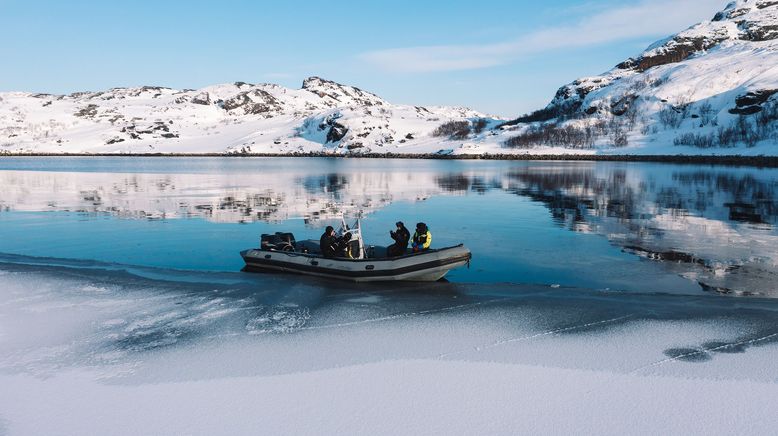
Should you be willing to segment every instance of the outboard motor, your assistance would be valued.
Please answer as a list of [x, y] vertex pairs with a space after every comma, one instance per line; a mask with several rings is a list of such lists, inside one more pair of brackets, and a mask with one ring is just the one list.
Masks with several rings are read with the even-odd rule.
[[276, 237], [277, 235], [279, 241], [276, 245], [276, 250], [285, 251], [295, 251], [296, 247], [296, 242], [294, 236], [291, 232], [276, 232]]
[[294, 251], [296, 248], [296, 242], [293, 234], [288, 232], [277, 232], [274, 234], [261, 234], [260, 249], [263, 250], [290, 251]]

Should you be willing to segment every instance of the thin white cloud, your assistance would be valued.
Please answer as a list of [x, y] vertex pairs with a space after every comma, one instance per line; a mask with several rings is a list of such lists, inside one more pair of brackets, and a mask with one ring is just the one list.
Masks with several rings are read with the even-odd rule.
[[362, 53], [359, 58], [382, 69], [401, 72], [427, 72], [478, 69], [511, 63], [527, 55], [552, 50], [590, 46], [634, 38], [653, 37], [673, 34], [703, 20], [711, 18], [718, 10], [723, 9], [725, 0], [664, 0], [644, 1], [637, 4], [608, 10], [584, 18], [575, 25], [553, 27], [527, 34], [506, 42], [487, 44], [423, 46], [380, 50]]

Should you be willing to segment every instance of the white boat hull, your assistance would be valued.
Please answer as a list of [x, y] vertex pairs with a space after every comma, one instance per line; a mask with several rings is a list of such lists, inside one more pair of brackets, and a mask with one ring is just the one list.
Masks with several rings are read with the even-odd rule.
[[462, 245], [438, 249], [392, 258], [369, 258], [363, 259], [325, 258], [320, 255], [283, 251], [252, 249], [241, 252], [248, 271], [269, 271], [295, 273], [358, 282], [403, 281], [419, 281], [428, 282], [440, 280], [452, 269], [467, 265], [472, 257], [470, 251]]

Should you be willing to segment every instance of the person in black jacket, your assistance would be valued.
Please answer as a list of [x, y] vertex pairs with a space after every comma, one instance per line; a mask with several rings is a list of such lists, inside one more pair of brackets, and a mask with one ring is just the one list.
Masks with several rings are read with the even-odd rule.
[[320, 239], [320, 245], [321, 251], [323, 256], [328, 258], [335, 257], [339, 249], [340, 242], [338, 237], [336, 237], [334, 229], [332, 226], [327, 226], [324, 233]]
[[401, 221], [396, 222], [397, 231], [390, 231], [390, 235], [395, 242], [387, 248], [387, 256], [390, 257], [400, 256], [406, 253], [407, 248], [410, 237], [410, 233]]

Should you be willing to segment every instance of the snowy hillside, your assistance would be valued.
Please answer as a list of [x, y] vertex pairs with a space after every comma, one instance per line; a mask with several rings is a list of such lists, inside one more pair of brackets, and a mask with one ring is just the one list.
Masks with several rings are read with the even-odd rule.
[[271, 84], [249, 84], [241, 82], [212, 86], [197, 90], [176, 90], [162, 87], [116, 88], [101, 92], [88, 92], [60, 95], [21, 93], [0, 93], [0, 152], [171, 153], [217, 153], [228, 152], [249, 153], [334, 152], [394, 152], [411, 150], [420, 143], [429, 142], [433, 131], [444, 122], [479, 120], [485, 115], [465, 108], [404, 106], [391, 104], [371, 93], [316, 77], [305, 79], [301, 89], [291, 89]]
[[706, 21], [657, 42], [635, 58], [627, 59], [603, 75], [578, 79], [560, 88], [547, 107], [507, 122], [465, 108], [394, 105], [369, 92], [316, 77], [306, 79], [299, 90], [271, 84], [236, 83], [211, 86], [197, 90], [176, 90], [162, 87], [116, 88], [106, 91], [56, 95], [15, 92], [0, 94], [0, 153], [288, 153], [309, 152], [343, 154], [382, 153], [498, 154], [711, 154], [778, 155], [778, 0], [737, 0]]
[[582, 78], [560, 88], [547, 107], [507, 123], [503, 128], [510, 138], [507, 144], [515, 149], [535, 149], [541, 146], [562, 146], [568, 149], [595, 150], [602, 152], [666, 154], [726, 153], [773, 154], [778, 153], [778, 40], [778, 1], [758, 0], [739, 0], [729, 4], [709, 21], [695, 25], [679, 33], [655, 43], [637, 57], [628, 59], [603, 75]]

